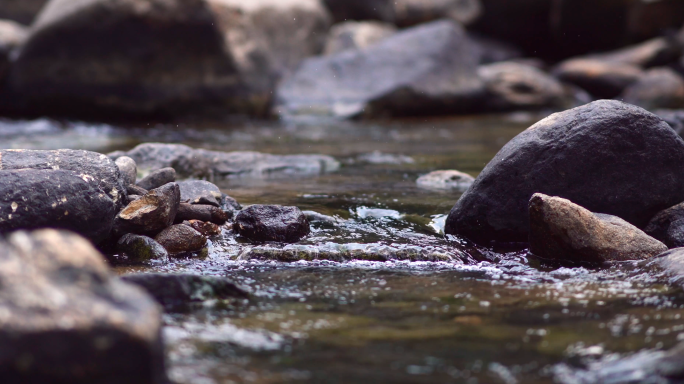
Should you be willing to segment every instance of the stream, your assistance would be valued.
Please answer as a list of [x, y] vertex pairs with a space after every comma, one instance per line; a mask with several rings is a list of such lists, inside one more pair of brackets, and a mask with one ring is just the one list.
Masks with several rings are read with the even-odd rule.
[[144, 124], [125, 126], [44, 120], [0, 122], [0, 145], [4, 148], [56, 149], [61, 148], [87, 149], [104, 153], [129, 149], [142, 142], [169, 142], [222, 151], [250, 150], [278, 154], [318, 153], [333, 156], [340, 164], [339, 170], [314, 177], [275, 177], [211, 180], [242, 204], [290, 204], [321, 215], [312, 223], [312, 235], [295, 245], [251, 244], [225, 228], [222, 236], [211, 240], [208, 257], [176, 260], [168, 264], [116, 267], [117, 273], [144, 272], [187, 273], [227, 277], [250, 293], [250, 300], [209, 301], [180, 312], [164, 315], [169, 377], [178, 384], [269, 383], [564, 383], [668, 383], [650, 373], [648, 364], [684, 339], [684, 292], [647, 263], [624, 262], [603, 270], [546, 266], [523, 251], [503, 253], [476, 247], [462, 239], [445, 239], [442, 233], [444, 219], [460, 195], [455, 192], [417, 188], [416, 178], [433, 170], [456, 169], [475, 176], [506, 142], [545, 115], [518, 113], [508, 115], [438, 119], [417, 119], [362, 123], [347, 122], [319, 123], [236, 122], [169, 125]]

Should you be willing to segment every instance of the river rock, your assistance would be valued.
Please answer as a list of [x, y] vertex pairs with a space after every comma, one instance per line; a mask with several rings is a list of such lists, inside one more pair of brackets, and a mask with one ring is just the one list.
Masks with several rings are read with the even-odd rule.
[[120, 171], [114, 162], [104, 155], [90, 151], [66, 149], [54, 150], [29, 150], [23, 149], [9, 150], [0, 150], [0, 170], [29, 169], [54, 170], [64, 170], [76, 172], [82, 179], [94, 187], [102, 190], [119, 207], [123, 206], [126, 195], [126, 191]]
[[531, 66], [513, 62], [501, 62], [478, 67], [478, 74], [484, 82], [488, 94], [486, 103], [491, 110], [513, 110], [558, 107], [568, 103], [569, 98], [563, 86], [559, 81], [540, 70]]
[[20, 102], [15, 105], [5, 104], [5, 108], [18, 108], [27, 113], [121, 118], [125, 116], [171, 116], [214, 109], [247, 113], [254, 108], [245, 98], [249, 94], [233, 59], [226, 49], [225, 41], [217, 19], [206, 1], [172, 0], [91, 0], [87, 1], [51, 0], [43, 9], [32, 26], [30, 33], [8, 79], [8, 88]]
[[185, 221], [181, 224], [187, 225], [191, 227], [203, 235], [207, 237], [216, 236], [220, 235], [222, 233], [221, 229], [218, 225], [211, 222], [207, 222], [198, 220], [188, 220], [190, 221]]
[[374, 21], [364, 21], [360, 22], [352, 21], [349, 21], [332, 26], [324, 51], [326, 55], [332, 55], [346, 50], [355, 49], [364, 49], [371, 45], [381, 41], [395, 34], [397, 30], [395, 26], [391, 24]]
[[670, 248], [684, 247], [684, 203], [681, 203], [662, 211], [652, 218], [644, 230], [648, 235], [653, 237], [662, 242]]
[[471, 111], [483, 95], [483, 83], [476, 75], [476, 66], [479, 61], [462, 27], [452, 21], [438, 21], [407, 29], [363, 50], [349, 50], [333, 55], [305, 60], [296, 73], [284, 81], [277, 91], [276, 110], [284, 118], [311, 115], [320, 115], [339, 118], [386, 116], [431, 115]]
[[180, 177], [207, 177], [211, 179], [230, 178], [270, 178], [317, 175], [324, 173], [336, 171], [341, 166], [333, 157], [322, 155], [274, 155], [255, 152], [222, 152], [199, 149], [193, 149], [184, 145], [174, 144], [146, 143], [138, 146], [127, 152], [117, 152], [109, 155], [114, 159], [125, 155], [134, 159], [142, 171], [150, 171], [172, 166]]
[[181, 195], [181, 201], [193, 204], [212, 205], [218, 207], [220, 206], [220, 201], [222, 200], [223, 194], [219, 188], [214, 184], [210, 182], [202, 180], [186, 180], [178, 183]]
[[659, 116], [665, 121], [681, 136], [684, 134], [684, 110], [661, 110], [654, 110], [653, 113]]
[[592, 59], [571, 59], [561, 63], [554, 69], [553, 74], [560, 80], [577, 86], [600, 98], [613, 98], [618, 96], [629, 86], [639, 80], [643, 72], [639, 67], [629, 64], [613, 63]]
[[240, 203], [236, 200], [230, 196], [225, 194], [222, 194], [222, 198], [220, 204], [221, 209], [225, 211], [226, 212], [232, 212], [237, 211], [242, 209], [242, 207]]
[[97, 244], [109, 236], [118, 209], [116, 203], [85, 175], [65, 170], [21, 169], [19, 170], [0, 170], [0, 232], [5, 233], [19, 229], [34, 229], [47, 227], [70, 230], [81, 234]]
[[591, 211], [617, 216], [640, 228], [644, 227], [655, 214], [684, 200], [684, 176], [679, 170], [684, 161], [684, 141], [660, 118], [640, 108], [617, 101], [601, 100], [547, 117], [523, 132], [506, 144], [476, 179], [473, 185], [456, 204], [447, 219], [445, 233], [455, 235], [459, 234], [485, 245], [491, 241], [504, 242], [527, 242], [529, 226], [528, 203], [532, 195], [537, 192], [568, 199]]
[[121, 277], [124, 281], [141, 287], [156, 299], [168, 311], [174, 311], [185, 307], [192, 303], [200, 303], [209, 300], [244, 299], [249, 298], [249, 294], [225, 278], [182, 274], [166, 274], [146, 273], [125, 275]]
[[176, 255], [200, 251], [207, 245], [207, 238], [197, 231], [189, 226], [181, 224], [173, 225], [160, 232], [154, 239], [160, 244], [172, 255]]
[[117, 251], [126, 255], [129, 261], [136, 262], [147, 262], [151, 260], [168, 260], [168, 253], [161, 245], [151, 238], [133, 234], [126, 234], [117, 241]]
[[176, 181], [176, 172], [172, 167], [168, 167], [153, 171], [137, 183], [137, 186], [149, 190], [160, 187], [169, 183], [172, 183]]
[[647, 259], [667, 251], [667, 246], [646, 234], [634, 226], [616, 216], [594, 213], [568, 200], [537, 193], [532, 196], [529, 205], [530, 225], [529, 234], [530, 252], [542, 258], [575, 264], [600, 264], [610, 261], [640, 260]]
[[176, 223], [180, 223], [187, 220], [197, 220], [214, 223], [220, 225], [225, 224], [229, 218], [228, 214], [218, 207], [209, 205], [190, 204], [186, 203], [180, 203], [175, 220]]
[[12, 21], [0, 19], [0, 81], [4, 79], [10, 67], [11, 61], [11, 53], [23, 43], [27, 35], [26, 28]]
[[146, 195], [149, 191], [145, 189], [134, 184], [131, 184], [127, 186], [127, 193], [130, 195], [137, 195], [142, 196]]
[[310, 232], [310, 226], [306, 217], [299, 208], [271, 205], [253, 205], [239, 212], [235, 219], [234, 229], [239, 235], [254, 241], [266, 242], [271, 241], [275, 242], [294, 243], [307, 236]]
[[134, 160], [127, 156], [123, 156], [116, 159], [115, 163], [119, 169], [122, 176], [124, 185], [128, 188], [128, 186], [136, 184], [137, 174], [137, 166]]
[[177, 183], [169, 183], [161, 187], [150, 191], [141, 198], [130, 203], [117, 215], [115, 225], [115, 232], [119, 235], [130, 233], [146, 235], [153, 235], [165, 228], [173, 224], [177, 214], [180, 203], [180, 191]]
[[682, 44], [674, 37], [659, 37], [641, 43], [614, 51], [590, 55], [589, 58], [606, 62], [630, 65], [636, 66], [642, 68], [647, 68], [665, 65], [676, 62], [682, 54]]
[[640, 106], [647, 109], [673, 109], [684, 108], [684, 78], [671, 69], [663, 67], [651, 69], [646, 72], [634, 83], [627, 88], [622, 95], [621, 99], [628, 103]]
[[110, 271], [102, 255], [87, 241], [74, 234], [52, 230], [43, 230], [30, 233], [18, 232], [11, 234], [0, 248], [0, 314], [0, 372], [5, 383], [36, 383], [104, 384], [115, 382], [135, 384], [160, 384], [167, 383], [161, 334], [162, 323], [160, 309], [153, 299], [137, 287], [119, 280]]
[[428, 174], [422, 176], [417, 179], [417, 185], [422, 188], [433, 189], [454, 190], [464, 192], [472, 185], [475, 179], [471, 176], [462, 172], [454, 170], [441, 170], [439, 171], [434, 171]]
[[3, 0], [0, 4], [0, 19], [7, 19], [15, 21], [24, 25], [30, 25], [36, 16], [48, 1], [49, 0]]
[[283, 77], [288, 75], [306, 58], [320, 54], [324, 48], [328, 31], [331, 25], [331, 16], [320, 0], [248, 0], [206, 0], [212, 10], [226, 42], [226, 47], [238, 70], [242, 80], [249, 88], [249, 102], [258, 104], [263, 109], [260, 113], [268, 113], [267, 107], [271, 100], [276, 83]]

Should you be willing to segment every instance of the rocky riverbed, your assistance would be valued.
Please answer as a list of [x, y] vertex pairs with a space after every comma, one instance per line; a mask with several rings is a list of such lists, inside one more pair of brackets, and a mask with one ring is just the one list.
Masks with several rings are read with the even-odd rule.
[[[611, 119], [631, 113], [644, 117], [635, 133], [672, 143], [664, 164], [684, 143], [667, 123], [644, 111], [618, 103], [600, 102], [557, 115], [517, 114], [475, 118], [406, 120], [387, 123], [339, 123], [326, 125], [255, 123], [230, 127], [163, 127], [143, 129], [49, 121], [4, 121], [0, 126], [4, 146], [45, 150], [56, 145], [92, 149], [108, 155], [80, 151], [2, 151], [2, 174], [16, 175], [15, 167], [34, 169], [31, 177], [18, 178], [7, 205], [15, 221], [36, 213], [39, 206], [26, 204], [19, 194], [24, 181], [47, 196], [72, 184], [45, 185], [34, 181], [75, 174], [82, 186], [62, 192], [88, 197], [92, 188], [102, 191], [92, 203], [108, 201], [113, 213], [100, 212], [86, 228], [75, 225], [78, 215], [92, 215], [82, 202], [72, 212], [57, 194], [53, 209], [69, 219], [54, 220], [50, 226], [80, 232], [98, 244], [99, 252], [82, 239], [56, 232], [15, 232], [7, 240], [7, 264], [33, 266], [28, 270], [3, 269], [15, 288], [0, 291], [6, 312], [1, 329], [10, 339], [22, 341], [23, 355], [12, 355], [4, 366], [19, 381], [44, 382], [48, 376], [93, 382], [113, 368], [130, 382], [163, 382], [165, 376], [178, 383], [375, 381], [412, 382], [446, 381], [520, 383], [675, 383], [682, 376], [678, 344], [684, 331], [681, 255], [676, 248], [676, 239], [666, 237], [677, 228], [677, 206], [643, 222], [617, 211], [601, 210], [572, 194], [536, 195], [524, 205], [531, 219], [530, 247], [517, 240], [483, 244], [480, 237], [451, 231], [447, 214], [464, 190], [483, 188], [483, 181], [513, 148], [525, 148], [527, 136], [539, 141], [555, 121], [572, 121], [573, 132], [591, 136], [593, 129], [610, 136], [617, 149], [625, 135], [606, 131]], [[612, 161], [629, 162], [642, 183], [668, 172], [664, 165], [640, 174], [637, 165], [659, 161], [656, 154], [648, 156], [621, 156]], [[37, 350], [31, 336], [68, 346], [57, 358], [48, 344]], [[17, 127], [38, 129], [31, 139], [13, 134]], [[573, 148], [568, 144], [544, 152], [557, 157]], [[22, 292], [52, 292], [38, 302]], [[120, 357], [113, 366], [111, 356], [128, 356], [138, 352], [148, 360]], [[78, 341], [88, 328], [95, 345]], [[449, 165], [463, 172], [429, 173]], [[553, 129], [554, 144], [566, 140], [559, 129]], [[520, 150], [519, 163], [525, 165], [531, 149]], [[69, 362], [60, 371], [45, 361]], [[650, 152], [646, 141], [628, 141]], [[553, 193], [541, 183], [534, 191]], [[104, 237], [100, 225], [112, 225]], [[28, 353], [35, 361], [20, 360]], [[53, 250], [74, 250], [63, 255]]]

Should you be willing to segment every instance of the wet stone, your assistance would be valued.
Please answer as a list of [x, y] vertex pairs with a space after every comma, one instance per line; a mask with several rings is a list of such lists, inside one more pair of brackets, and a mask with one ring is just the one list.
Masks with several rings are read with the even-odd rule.
[[176, 223], [180, 223], [186, 220], [197, 220], [214, 223], [214, 224], [223, 225], [229, 220], [229, 214], [217, 207], [210, 205], [202, 205], [196, 204], [180, 203], [175, 220]]
[[0, 247], [0, 312], [0, 368], [3, 383], [55, 383], [88, 384], [124, 383], [137, 384], [167, 384], [161, 334], [161, 312], [156, 302], [140, 288], [121, 281], [111, 273], [102, 255], [86, 240], [74, 234], [52, 230], [42, 230], [30, 233], [20, 232], [12, 233]]
[[122, 280], [139, 286], [148, 292], [168, 311], [174, 311], [185, 308], [192, 303], [201, 303], [208, 300], [245, 299], [249, 298], [249, 294], [225, 278], [179, 274], [134, 274], [122, 276]]
[[195, 204], [212, 205], [218, 207], [221, 205], [219, 203], [222, 198], [223, 194], [217, 186], [210, 182], [202, 180], [188, 180], [177, 183], [179, 184], [181, 195], [181, 201], [190, 203], [191, 204]]
[[102, 190], [119, 208], [125, 204], [126, 191], [121, 174], [117, 165], [105, 155], [89, 151], [68, 149], [52, 150], [31, 150], [22, 149], [18, 150], [0, 150], [0, 170], [28, 169], [51, 170], [60, 170], [73, 171], [94, 187]]
[[647, 234], [661, 241], [670, 248], [684, 247], [684, 203], [680, 203], [657, 214], [649, 223], [644, 230]]
[[185, 221], [181, 224], [187, 225], [191, 227], [199, 232], [203, 235], [208, 237], [220, 235], [222, 232], [220, 226], [216, 224], [210, 222], [206, 222], [198, 220], [188, 220], [190, 221]]
[[232, 212], [237, 211], [242, 209], [242, 207], [237, 200], [236, 200], [230, 196], [225, 194], [222, 194], [221, 203], [220, 208], [227, 212]]
[[176, 181], [176, 171], [172, 168], [168, 167], [153, 171], [137, 183], [137, 186], [148, 190], [160, 187], [166, 184], [171, 183]]
[[154, 239], [168, 251], [170, 255], [178, 255], [186, 253], [190, 253], [200, 251], [207, 245], [207, 238], [199, 232], [189, 226], [181, 224], [177, 224], [169, 227], [160, 232]]
[[152, 235], [173, 224], [177, 214], [180, 201], [180, 192], [177, 183], [169, 183], [159, 188], [153, 189], [141, 198], [131, 202], [117, 215], [115, 225], [115, 232], [119, 235], [130, 233]]
[[116, 159], [115, 163], [119, 169], [123, 178], [124, 185], [127, 187], [131, 185], [135, 185], [137, 177], [137, 166], [134, 160], [126, 156], [122, 156]]
[[81, 174], [65, 170], [50, 170], [25, 169], [21, 170], [0, 170], [0, 232], [4, 233], [19, 229], [35, 229], [47, 227], [70, 230], [80, 234], [97, 243], [107, 238], [112, 228], [117, 211], [116, 203], [102, 190]]
[[134, 262], [146, 262], [152, 260], [168, 260], [168, 253], [161, 245], [151, 238], [133, 234], [125, 234], [118, 242], [116, 248], [118, 252], [123, 253], [127, 256], [129, 261]]
[[417, 185], [422, 188], [431, 189], [437, 189], [463, 191], [467, 190], [473, 183], [475, 179], [471, 176], [462, 172], [454, 170], [442, 170], [438, 171], [435, 171], [417, 178]]
[[253, 205], [239, 212], [235, 219], [234, 229], [239, 235], [254, 241], [295, 243], [307, 236], [310, 232], [310, 228], [309, 223], [305, 216], [299, 208], [273, 205]]
[[542, 258], [575, 264], [583, 263], [600, 264], [610, 261], [644, 260], [667, 251], [666, 246], [627, 222], [615, 216], [593, 213], [565, 199], [552, 197], [537, 193], [531, 199], [529, 204], [530, 216], [530, 252]]
[[411, 245], [397, 247], [378, 244], [345, 244], [327, 243], [319, 246], [307, 245], [287, 245], [283, 247], [267, 246], [259, 246], [245, 249], [239, 254], [238, 260], [262, 260], [288, 262], [325, 260], [339, 262], [344, 262], [356, 260], [385, 262], [390, 261], [426, 261], [435, 262], [439, 261], [458, 262], [462, 260], [459, 254], [442, 249], [432, 249]]
[[127, 189], [128, 194], [130, 194], [143, 196], [145, 195], [149, 192], [148, 190], [138, 186], [134, 184], [130, 184], [126, 187]]

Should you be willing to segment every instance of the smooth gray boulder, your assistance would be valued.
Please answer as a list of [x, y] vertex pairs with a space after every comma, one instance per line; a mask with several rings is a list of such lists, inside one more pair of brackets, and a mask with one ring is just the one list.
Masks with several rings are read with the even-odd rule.
[[531, 253], [542, 258], [565, 263], [599, 265], [611, 261], [645, 260], [667, 251], [667, 246], [625, 221], [615, 216], [592, 212], [568, 200], [537, 193], [532, 196], [529, 203], [530, 227], [529, 240]]
[[275, 110], [283, 118], [316, 115], [338, 118], [451, 114], [461, 112], [471, 112], [481, 99], [484, 90], [482, 81], [477, 77], [476, 70], [479, 59], [462, 27], [453, 21], [437, 21], [407, 29], [363, 50], [348, 50], [335, 55], [306, 59], [294, 74], [283, 81], [277, 91]]
[[52, 230], [42, 230], [33, 232], [15, 232], [2, 241], [0, 248], [0, 328], [0, 369], [3, 383], [41, 384], [46, 383], [95, 384], [127, 383], [134, 384], [167, 384], [164, 351], [161, 333], [162, 324], [160, 308], [150, 296], [138, 287], [120, 281], [109, 269], [103, 257], [89, 242], [74, 234]]
[[596, 97], [603, 98], [614, 98], [620, 95], [629, 86], [639, 80], [644, 71], [640, 68], [631, 64], [607, 62], [599, 60], [582, 58], [584, 59], [570, 59], [560, 63], [554, 68], [553, 73], [559, 80], [575, 85], [585, 90]]
[[117, 165], [105, 155], [90, 151], [69, 149], [47, 150], [9, 149], [0, 151], [0, 170], [34, 169], [41, 170], [65, 170], [75, 172], [85, 181], [94, 187], [102, 190], [119, 207], [124, 204], [127, 193], [123, 182], [123, 178]]
[[203, 177], [220, 179], [225, 178], [270, 178], [319, 175], [324, 173], [336, 171], [340, 166], [339, 162], [330, 156], [322, 155], [276, 155], [253, 152], [223, 152], [192, 148], [184, 145], [178, 144], [144, 143], [127, 152], [117, 152], [109, 154], [111, 158], [115, 159], [121, 156], [128, 156], [134, 159], [141, 170], [147, 172], [167, 167], [174, 168], [179, 177]]
[[684, 173], [680, 172], [684, 160], [684, 142], [668, 124], [655, 115], [638, 107], [617, 101], [601, 100], [547, 117], [521, 133], [504, 146], [476, 179], [473, 185], [454, 206], [446, 221], [445, 233], [463, 236], [481, 244], [496, 242], [527, 242], [529, 230], [528, 202], [535, 192], [565, 198], [589, 210], [617, 216], [640, 228], [645, 227], [649, 220], [662, 210], [684, 201]]
[[71, 230], [86, 237], [95, 243], [99, 243], [108, 237], [118, 210], [117, 204], [87, 175], [66, 170], [38, 169], [20, 169], [16, 170], [0, 170], [0, 234], [20, 229], [56, 228]]
[[625, 102], [636, 105], [649, 110], [660, 109], [677, 109], [684, 108], [684, 78], [670, 68], [662, 67], [648, 70], [635, 82], [625, 89], [620, 98]]
[[505, 110], [537, 109], [546, 108], [561, 107], [572, 103], [571, 97], [562, 84], [557, 80], [543, 71], [528, 65], [512, 62], [501, 62], [478, 67], [477, 73], [484, 82], [487, 90], [487, 97], [485, 103], [488, 110], [500, 111]]

